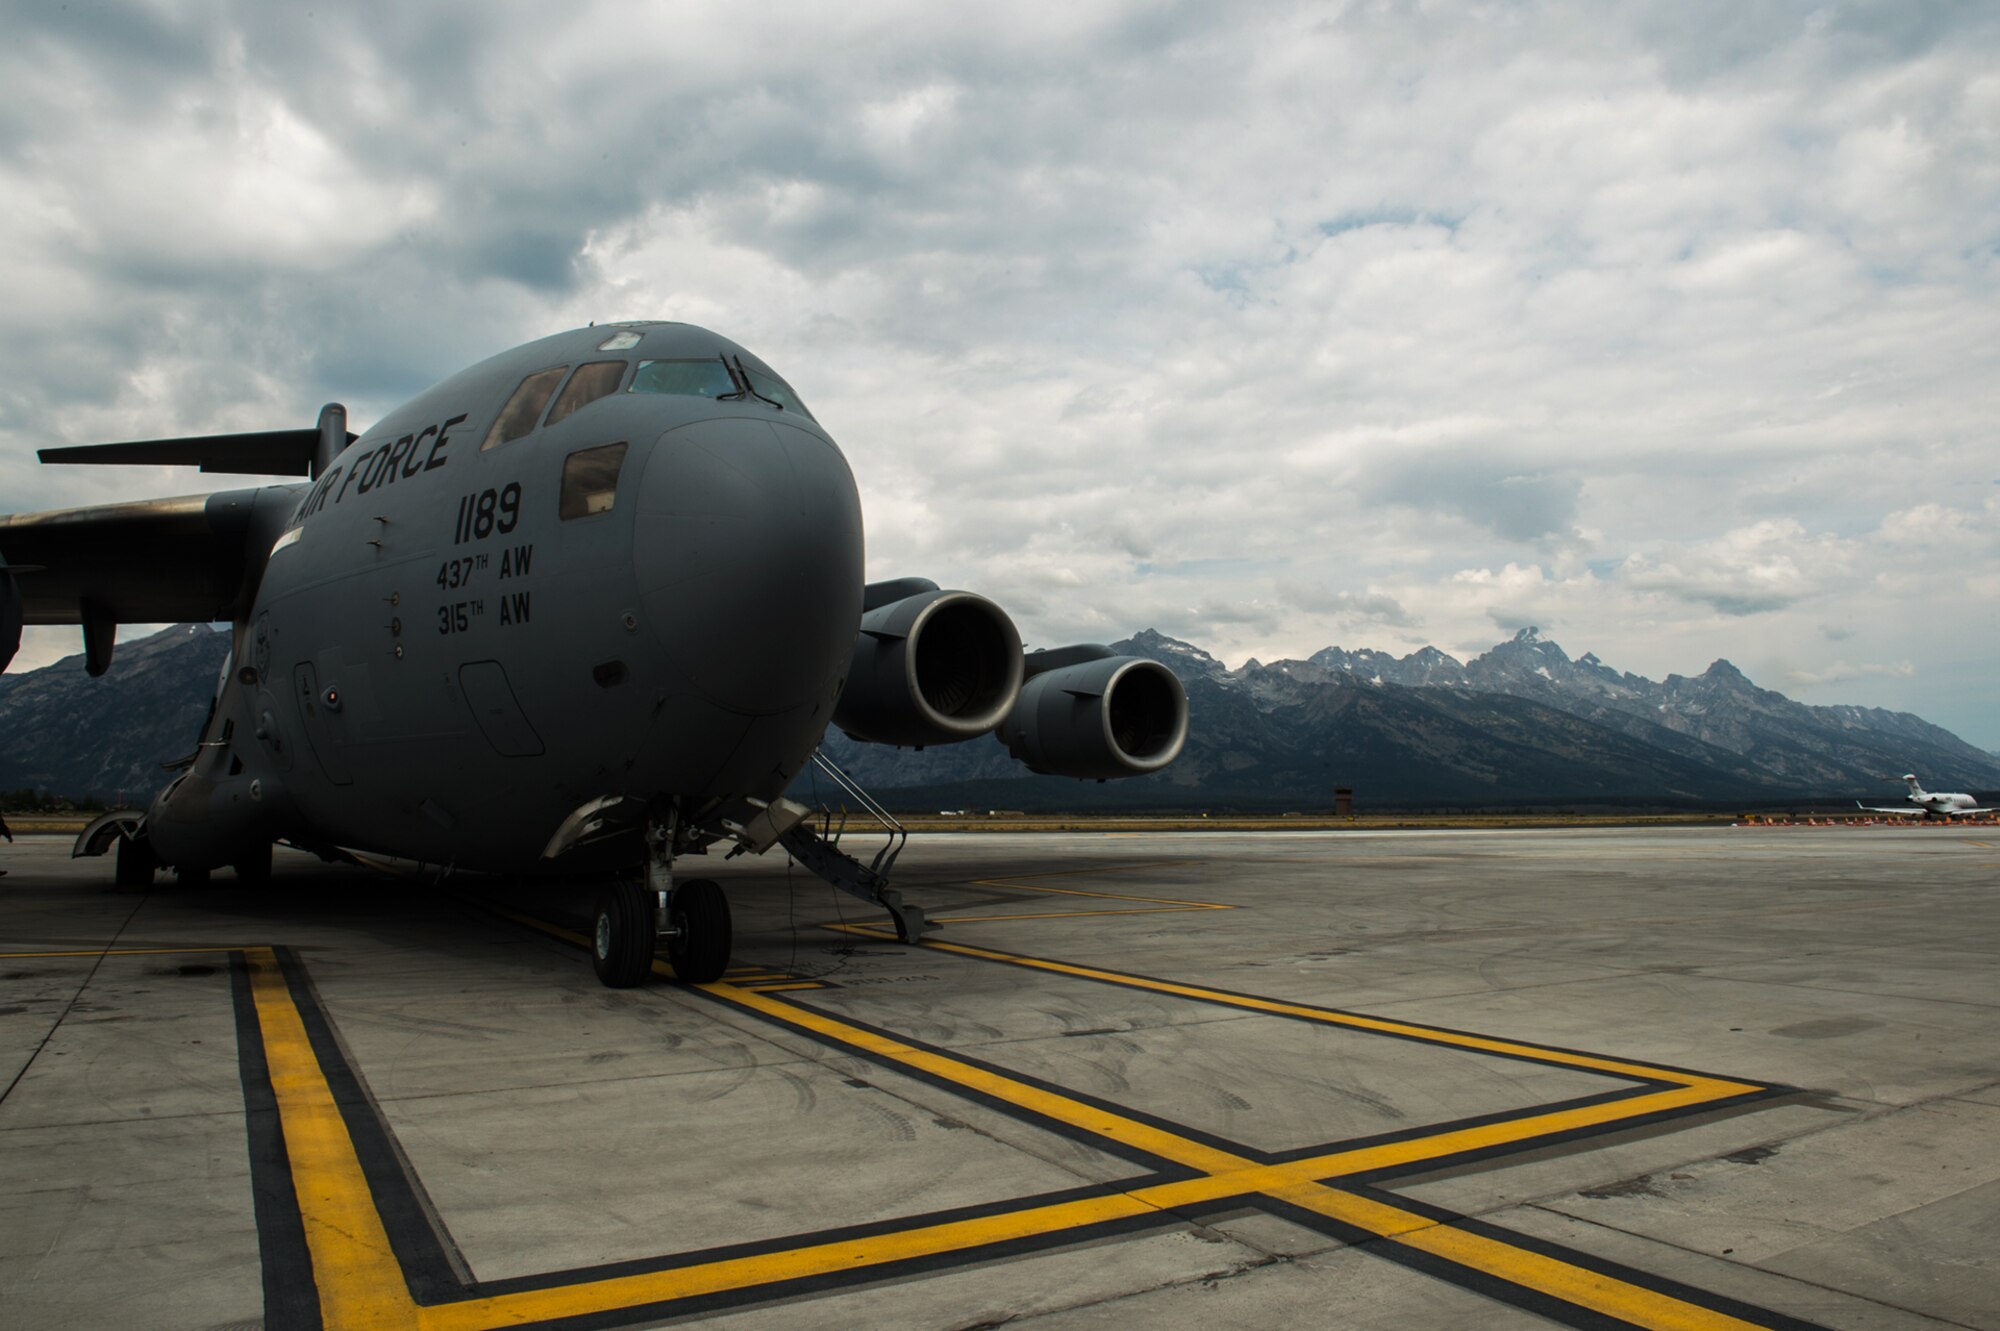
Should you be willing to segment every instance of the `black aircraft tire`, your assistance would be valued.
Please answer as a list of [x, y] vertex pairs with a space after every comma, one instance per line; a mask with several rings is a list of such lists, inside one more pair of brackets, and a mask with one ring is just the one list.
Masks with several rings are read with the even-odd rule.
[[592, 965], [601, 983], [609, 988], [627, 988], [639, 985], [650, 970], [654, 956], [656, 937], [652, 894], [636, 883], [620, 882], [603, 889], [597, 900], [592, 920]]
[[667, 943], [668, 958], [678, 979], [687, 984], [708, 984], [720, 979], [728, 966], [732, 944], [732, 926], [729, 905], [720, 887], [712, 880], [692, 879], [677, 884], [669, 899], [670, 924], [674, 929]]
[[117, 845], [114, 875], [115, 884], [122, 887], [147, 887], [153, 883], [157, 867], [157, 861], [148, 844], [129, 836], [120, 836]]
[[189, 868], [184, 867], [175, 869], [177, 885], [184, 888], [202, 888], [209, 885], [211, 872], [207, 867]]

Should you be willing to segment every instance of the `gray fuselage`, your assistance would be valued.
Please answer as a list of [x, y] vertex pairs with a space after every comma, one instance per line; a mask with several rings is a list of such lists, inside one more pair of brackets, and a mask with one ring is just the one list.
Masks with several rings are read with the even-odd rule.
[[[736, 344], [692, 325], [595, 325], [526, 344], [453, 376], [377, 422], [304, 491], [286, 520], [239, 638], [210, 738], [230, 719], [271, 830], [414, 859], [508, 872], [532, 871], [563, 816], [594, 797], [774, 797], [820, 741], [845, 677], [862, 605], [863, 537], [857, 489], [841, 451], [793, 398], [788, 409], [756, 394], [632, 391], [642, 362], [668, 366], [692, 381], [734, 364], [737, 382], [768, 387], [776, 376]], [[481, 448], [519, 385], [558, 367], [547, 396], [521, 435]], [[600, 396], [551, 424], [542, 420], [591, 364]]]

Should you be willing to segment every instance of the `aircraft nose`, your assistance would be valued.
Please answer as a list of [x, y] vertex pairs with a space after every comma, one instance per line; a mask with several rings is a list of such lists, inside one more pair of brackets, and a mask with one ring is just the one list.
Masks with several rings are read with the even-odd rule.
[[844, 670], [859, 622], [863, 572], [863, 541], [858, 493], [844, 458], [829, 440], [798, 425], [726, 417], [684, 426], [666, 433], [649, 455], [639, 489], [634, 547], [642, 609], [670, 664], [711, 701], [742, 715], [769, 715], [828, 697]]

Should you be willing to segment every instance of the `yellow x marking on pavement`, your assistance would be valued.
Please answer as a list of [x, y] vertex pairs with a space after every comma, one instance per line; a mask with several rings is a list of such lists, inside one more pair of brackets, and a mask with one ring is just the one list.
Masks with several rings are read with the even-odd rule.
[[[246, 949], [250, 989], [323, 1317], [327, 1327], [475, 1331], [631, 1310], [635, 1316], [667, 1316], [705, 1300], [893, 1274], [902, 1264], [953, 1257], [973, 1260], [1121, 1224], [1185, 1223], [1183, 1213], [1259, 1199], [1327, 1220], [1357, 1242], [1375, 1242], [1474, 1288], [1651, 1328], [1796, 1328], [1803, 1324], [1451, 1217], [1444, 1218], [1343, 1180], [1766, 1095], [1757, 1084], [955, 944], [928, 943], [931, 950], [1143, 989], [1258, 1012], [1577, 1069], [1652, 1086], [1642, 1093], [1525, 1111], [1512, 1117], [1275, 1162], [1196, 1139], [1145, 1117], [1032, 1083], [963, 1057], [874, 1030], [783, 996], [726, 982], [700, 987], [712, 999], [856, 1054], [1018, 1111], [1076, 1136], [1153, 1157], [1172, 1175], [1107, 1187], [1096, 1195], [1003, 1205], [973, 1217], [925, 1220], [861, 1237], [799, 1237], [791, 1247], [711, 1260], [662, 1258], [655, 1269], [564, 1279], [556, 1272], [538, 1286], [427, 1302], [415, 1298], [298, 1005], [271, 948]], [[582, 943], [581, 937], [541, 924], [543, 930]]]

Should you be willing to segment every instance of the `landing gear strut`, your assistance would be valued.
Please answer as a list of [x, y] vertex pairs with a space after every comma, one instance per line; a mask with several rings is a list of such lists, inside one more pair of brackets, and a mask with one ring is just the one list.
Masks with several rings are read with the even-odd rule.
[[272, 873], [273, 853], [271, 842], [262, 842], [233, 864], [238, 882], [246, 886], [269, 887]]
[[592, 920], [593, 968], [606, 987], [625, 988], [642, 983], [662, 945], [679, 981], [693, 985], [717, 981], [728, 966], [733, 939], [729, 906], [718, 884], [708, 879], [692, 879], [676, 884], [671, 871], [674, 831], [673, 816], [649, 818], [646, 836], [648, 859], [644, 881], [620, 881], [607, 886], [598, 898]]
[[148, 887], [153, 883], [158, 864], [149, 844], [135, 836], [121, 835], [117, 841], [114, 880], [117, 885], [123, 887]]

